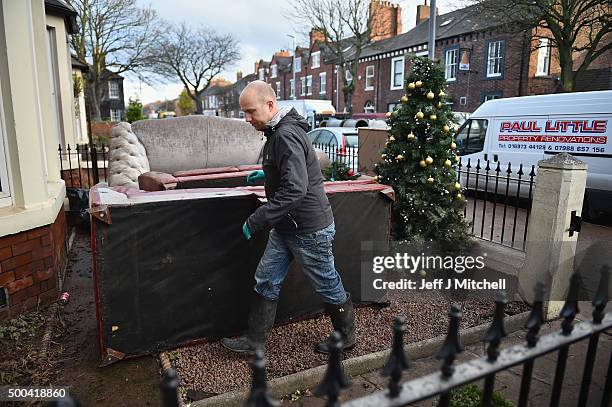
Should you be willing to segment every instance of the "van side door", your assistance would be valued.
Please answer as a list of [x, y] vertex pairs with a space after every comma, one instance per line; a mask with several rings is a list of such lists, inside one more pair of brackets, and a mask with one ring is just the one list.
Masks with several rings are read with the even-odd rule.
[[492, 169], [496, 168], [498, 162], [500, 163], [502, 171], [507, 171], [509, 164], [513, 177], [517, 173], [521, 164], [523, 165], [523, 171], [525, 175], [529, 174], [533, 165], [537, 166], [538, 161], [543, 159], [546, 147], [545, 136], [545, 129], [547, 116], [529, 116], [527, 117], [512, 117], [508, 118], [500, 117], [493, 120], [491, 130], [491, 146], [489, 158], [491, 162]]

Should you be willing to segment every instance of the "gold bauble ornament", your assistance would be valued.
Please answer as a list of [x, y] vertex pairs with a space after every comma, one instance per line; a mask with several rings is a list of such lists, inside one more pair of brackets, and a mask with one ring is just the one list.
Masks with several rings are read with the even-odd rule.
[[395, 140], [394, 136], [390, 136], [389, 139], [390, 142], [396, 141]]
[[403, 155], [399, 154], [401, 155], [397, 155], [396, 158], [396, 160], [400, 161], [404, 159]]
[[415, 137], [413, 133], [412, 132], [407, 135], [407, 140], [411, 141], [415, 139]]
[[385, 115], [387, 118], [391, 117], [392, 112], [391, 114], [391, 112], [386, 112]]
[[377, 174], [376, 176], [373, 177], [375, 181], [377, 181], [378, 182], [380, 178]]
[[462, 194], [460, 193], [459, 192], [456, 196], [457, 201], [458, 200], [462, 200], [463, 198]]
[[461, 184], [459, 182], [455, 182], [454, 187], [457, 190], [461, 190]]
[[418, 119], [423, 119], [424, 115], [421, 111], [420, 111], [416, 113], [415, 117]]
[[408, 84], [408, 88], [411, 90], [415, 89], [415, 83], [412, 82]]
[[430, 183], [430, 184], [434, 182], [434, 179], [432, 177], [428, 177], [430, 178], [427, 178], [427, 182]]
[[450, 147], [452, 150], [455, 150], [457, 146], [455, 142], [451, 142]]
[[408, 101], [408, 97], [405, 95], [401, 97], [401, 102], [403, 103], [407, 103]]
[[450, 168], [452, 166], [452, 162], [448, 159], [444, 161], [444, 166], [448, 168]]
[[434, 114], [431, 114], [429, 117], [430, 120], [436, 120], [437, 118], [438, 117]]
[[398, 111], [396, 110], [394, 110], [391, 114], [392, 117], [396, 117], [398, 115]]
[[430, 99], [428, 100], [434, 99], [435, 95], [434, 94], [432, 91], [429, 91], [426, 95], [427, 99]]
[[442, 106], [442, 102], [438, 102], [437, 106], [438, 108], [442, 108], [443, 104]]
[[448, 125], [444, 125], [442, 129], [444, 132], [448, 132], [450, 131], [450, 127]]
[[386, 154], [383, 153], [381, 156], [382, 159], [385, 159], [386, 158]]
[[443, 98], [446, 94], [441, 90], [438, 95], [440, 98]]
[[427, 166], [427, 165], [426, 161], [422, 160], [419, 163], [420, 167], [424, 167], [423, 168]]
[[455, 156], [455, 162], [458, 163], [460, 162], [460, 157], [459, 156]]
[[420, 88], [422, 86], [422, 82], [420, 81], [416, 81], [415, 84], [416, 88]]
[[429, 156], [425, 159], [425, 162], [429, 165], [431, 165], [433, 162], [433, 158]]

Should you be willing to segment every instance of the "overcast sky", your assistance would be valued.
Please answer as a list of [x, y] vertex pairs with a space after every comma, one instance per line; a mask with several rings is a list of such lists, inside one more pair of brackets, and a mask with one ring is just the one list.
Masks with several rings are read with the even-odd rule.
[[[180, 22], [185, 21], [191, 25], [211, 28], [221, 33], [232, 33], [240, 44], [241, 59], [232, 67], [221, 75], [225, 78], [234, 82], [236, 70], [242, 70], [244, 74], [254, 73], [254, 61], [261, 59], [269, 60], [275, 51], [292, 48], [292, 40], [286, 34], [298, 35], [300, 27], [295, 27], [283, 15], [285, 10], [291, 6], [291, 0], [268, 0], [264, 1], [240, 0], [140, 0], [142, 5], [150, 4], [161, 17], [172, 22]], [[144, 104], [157, 100], [170, 99], [177, 97], [183, 87], [178, 80], [174, 83], [165, 83], [152, 87], [128, 77], [125, 82], [126, 103], [130, 96], [139, 95]], [[415, 26], [416, 4], [423, 4], [425, 0], [397, 0], [392, 2], [402, 7], [403, 23], [404, 32]], [[457, 0], [437, 0], [437, 5], [440, 15], [456, 8]], [[307, 40], [304, 39], [297, 44], [307, 46]]]

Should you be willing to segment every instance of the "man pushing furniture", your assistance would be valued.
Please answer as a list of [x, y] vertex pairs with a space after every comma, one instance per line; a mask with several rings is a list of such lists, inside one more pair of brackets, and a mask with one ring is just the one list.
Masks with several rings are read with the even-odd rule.
[[[345, 292], [341, 279], [335, 268], [332, 247], [335, 231], [333, 213], [323, 186], [323, 178], [315, 150], [306, 135], [308, 124], [293, 108], [277, 106], [275, 93], [268, 83], [255, 81], [248, 84], [240, 95], [239, 103], [245, 114], [246, 121], [266, 135], [266, 142], [263, 149], [263, 170], [254, 171], [246, 178], [249, 183], [264, 178], [267, 202], [256, 210], [245, 222], [242, 229], [246, 239], [259, 232], [271, 228], [266, 248], [255, 272], [255, 294], [249, 310], [247, 334], [236, 338], [224, 338], [220, 341], [224, 347], [236, 352], [252, 352], [257, 348], [264, 348], [268, 333], [273, 326], [281, 286], [292, 260], [298, 261], [309, 279], [315, 291], [324, 300], [326, 313], [330, 316], [334, 329], [342, 334], [345, 349], [354, 346], [356, 342], [353, 305], [349, 293]], [[316, 344], [315, 350], [322, 353], [328, 353], [327, 341]]]

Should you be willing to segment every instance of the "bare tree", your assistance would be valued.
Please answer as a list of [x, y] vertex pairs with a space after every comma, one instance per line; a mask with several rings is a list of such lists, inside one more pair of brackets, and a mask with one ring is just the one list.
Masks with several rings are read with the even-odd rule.
[[86, 95], [93, 120], [101, 120], [100, 105], [107, 83], [107, 69], [118, 74], [126, 72], [131, 72], [143, 79], [143, 68], [147, 62], [147, 50], [158, 40], [160, 31], [156, 12], [149, 7], [143, 9], [137, 5], [137, 0], [68, 0], [78, 13], [78, 32], [71, 36], [71, 45], [77, 56], [91, 64], [87, 77]]
[[541, 39], [547, 39], [548, 45], [554, 50], [560, 66], [560, 81], [564, 92], [572, 92], [584, 73], [594, 61], [607, 53], [612, 47], [612, 6], [609, 0], [476, 0], [468, 3], [475, 3], [480, 12], [489, 13], [504, 22], [504, 27], [507, 32], [531, 32], [531, 37], [534, 41], [531, 52], [541, 47]]
[[[344, 103], [346, 108], [351, 114], [352, 110], [352, 98], [355, 88], [355, 84], [353, 78], [357, 78], [357, 71], [358, 61], [364, 47], [369, 43], [372, 30], [380, 31], [383, 27], [373, 27], [373, 17], [370, 12], [370, 0], [294, 0], [285, 14], [299, 26], [307, 31], [315, 29], [321, 32], [326, 38], [325, 47], [334, 57], [339, 68], [338, 75], [342, 76]], [[349, 70], [351, 79], [347, 79], [343, 73], [345, 69]]]
[[195, 113], [200, 115], [203, 111], [202, 93], [210, 86], [213, 79], [223, 71], [235, 63], [240, 56], [238, 49], [238, 44], [231, 34], [220, 34], [208, 29], [194, 29], [183, 23], [177, 26], [172, 26], [164, 36], [150, 52], [150, 64], [149, 68], [157, 74], [168, 79], [179, 79], [187, 90], [190, 97], [194, 100], [196, 108]]

